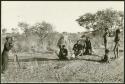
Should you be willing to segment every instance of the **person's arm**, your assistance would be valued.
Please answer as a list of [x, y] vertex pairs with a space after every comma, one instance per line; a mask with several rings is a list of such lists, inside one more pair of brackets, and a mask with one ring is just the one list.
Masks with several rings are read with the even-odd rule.
[[89, 44], [91, 48], [91, 41], [89, 39]]
[[92, 52], [92, 47], [91, 42], [90, 40], [90, 44], [91, 54]]
[[65, 56], [69, 55], [68, 54], [68, 53], [67, 49], [65, 49], [62, 54]]
[[73, 50], [75, 50], [75, 47], [76, 43], [73, 47]]
[[118, 35], [118, 39], [120, 42], [120, 32]]
[[7, 43], [5, 43], [5, 47], [8, 51], [9, 50], [13, 47], [13, 44]]
[[84, 49], [83, 48], [83, 45], [81, 45], [80, 50]]
[[68, 50], [66, 48], [66, 57], [68, 54]]

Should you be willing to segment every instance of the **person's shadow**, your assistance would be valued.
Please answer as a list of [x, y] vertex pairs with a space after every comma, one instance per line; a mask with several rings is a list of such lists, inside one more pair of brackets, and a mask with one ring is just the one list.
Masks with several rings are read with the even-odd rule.
[[81, 60], [90, 61], [102, 63], [104, 62], [100, 59], [101, 60], [97, 59], [99, 60], [91, 59], [79, 59]]
[[87, 55], [88, 56], [91, 56], [92, 58], [92, 56], [100, 58], [100, 59], [94, 59], [88, 58], [90, 59], [85, 59], [84, 56], [87, 56], [85, 54], [83, 56], [83, 58], [77, 60], [81, 60], [90, 61], [96, 62], [103, 63], [103, 62], [101, 58], [101, 56], [95, 54]]
[[[35, 57], [31, 58], [21, 59], [18, 59], [19, 62], [26, 62], [39, 61], [45, 61], [56, 60], [60, 60], [58, 59], [54, 59], [44, 58]], [[14, 59], [9, 59], [9, 62], [14, 62]]]
[[[34, 57], [32, 58], [28, 58], [22, 59], [18, 59], [19, 62], [26, 62], [39, 61], [53, 61], [51, 60], [55, 61], [53, 60], [60, 61], [70, 61], [70, 59], [68, 60], [61, 60], [58, 58], [55, 59], [47, 58]], [[83, 60], [97, 62], [102, 62], [102, 61], [98, 59], [99, 60], [95, 59], [97, 60], [93, 59], [85, 59], [84, 56], [84, 54], [82, 58], [74, 59], [75, 60]], [[86, 55], [88, 56], [92, 56], [101, 57], [98, 55], [93, 54], [94, 55]], [[9, 62], [14, 62], [14, 59], [9, 59]], [[72, 61], [72, 60], [71, 59], [71, 61]]]

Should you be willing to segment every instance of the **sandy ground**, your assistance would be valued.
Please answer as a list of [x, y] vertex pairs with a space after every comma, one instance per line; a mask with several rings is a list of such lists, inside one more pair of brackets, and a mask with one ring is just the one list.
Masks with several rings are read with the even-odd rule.
[[[34, 83], [48, 82], [80, 82], [89, 83], [93, 82], [104, 83], [108, 82], [122, 83], [124, 82], [124, 52], [122, 51], [121, 50], [119, 58], [115, 60], [111, 60], [110, 63], [104, 63], [98, 62], [104, 54], [104, 50], [102, 49], [96, 49], [95, 55], [92, 55], [80, 56], [79, 59], [75, 60], [60, 61], [56, 55], [51, 53], [31, 53], [33, 54], [26, 53], [28, 54], [24, 53], [18, 54], [20, 61], [21, 68], [20, 69], [16, 62], [13, 61], [13, 57], [10, 57], [8, 70], [3, 74], [1, 76], [1, 82], [4, 83], [25, 83], [29, 82], [27, 83], [36, 82]], [[113, 56], [113, 52], [111, 50], [110, 55], [111, 58]]]

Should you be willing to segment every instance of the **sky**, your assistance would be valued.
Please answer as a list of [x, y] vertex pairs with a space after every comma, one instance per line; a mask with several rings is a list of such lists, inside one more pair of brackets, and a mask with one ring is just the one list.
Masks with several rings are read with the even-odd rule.
[[1, 10], [1, 24], [2, 28], [7, 28], [8, 32], [11, 32], [11, 28], [18, 28], [17, 24], [19, 23], [17, 22], [25, 22], [31, 25], [34, 25], [35, 23], [45, 21], [50, 23], [54, 26], [54, 30], [58, 31], [59, 32], [69, 32], [74, 33], [79, 32], [86, 31], [86, 29], [82, 27], [80, 27], [78, 23], [75, 20], [80, 16], [84, 14], [89, 12], [91, 13], [95, 13], [96, 11], [108, 8], [112, 8], [119, 11], [124, 11], [124, 1], [88, 1], [2, 1]]

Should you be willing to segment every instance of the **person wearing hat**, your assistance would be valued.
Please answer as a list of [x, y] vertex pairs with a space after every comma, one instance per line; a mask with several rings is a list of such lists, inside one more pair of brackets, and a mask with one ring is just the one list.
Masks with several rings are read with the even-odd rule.
[[115, 44], [114, 48], [113, 52], [114, 51], [115, 58], [118, 58], [119, 52], [119, 47], [120, 35], [120, 29], [117, 29], [115, 33], [115, 39], [114, 40]]
[[59, 59], [63, 60], [62, 59], [66, 60], [68, 55], [68, 50], [67, 50], [65, 45], [62, 45], [61, 49], [60, 47], [59, 58]]
[[1, 62], [2, 66], [1, 69], [2, 67], [2, 73], [4, 73], [8, 66], [8, 56], [9, 52], [13, 46], [13, 42], [12, 44], [13, 40], [12, 37], [8, 37], [7, 35], [6, 39], [6, 43], [5, 41], [4, 48], [2, 54], [2, 61], [1, 59], [2, 63]]

